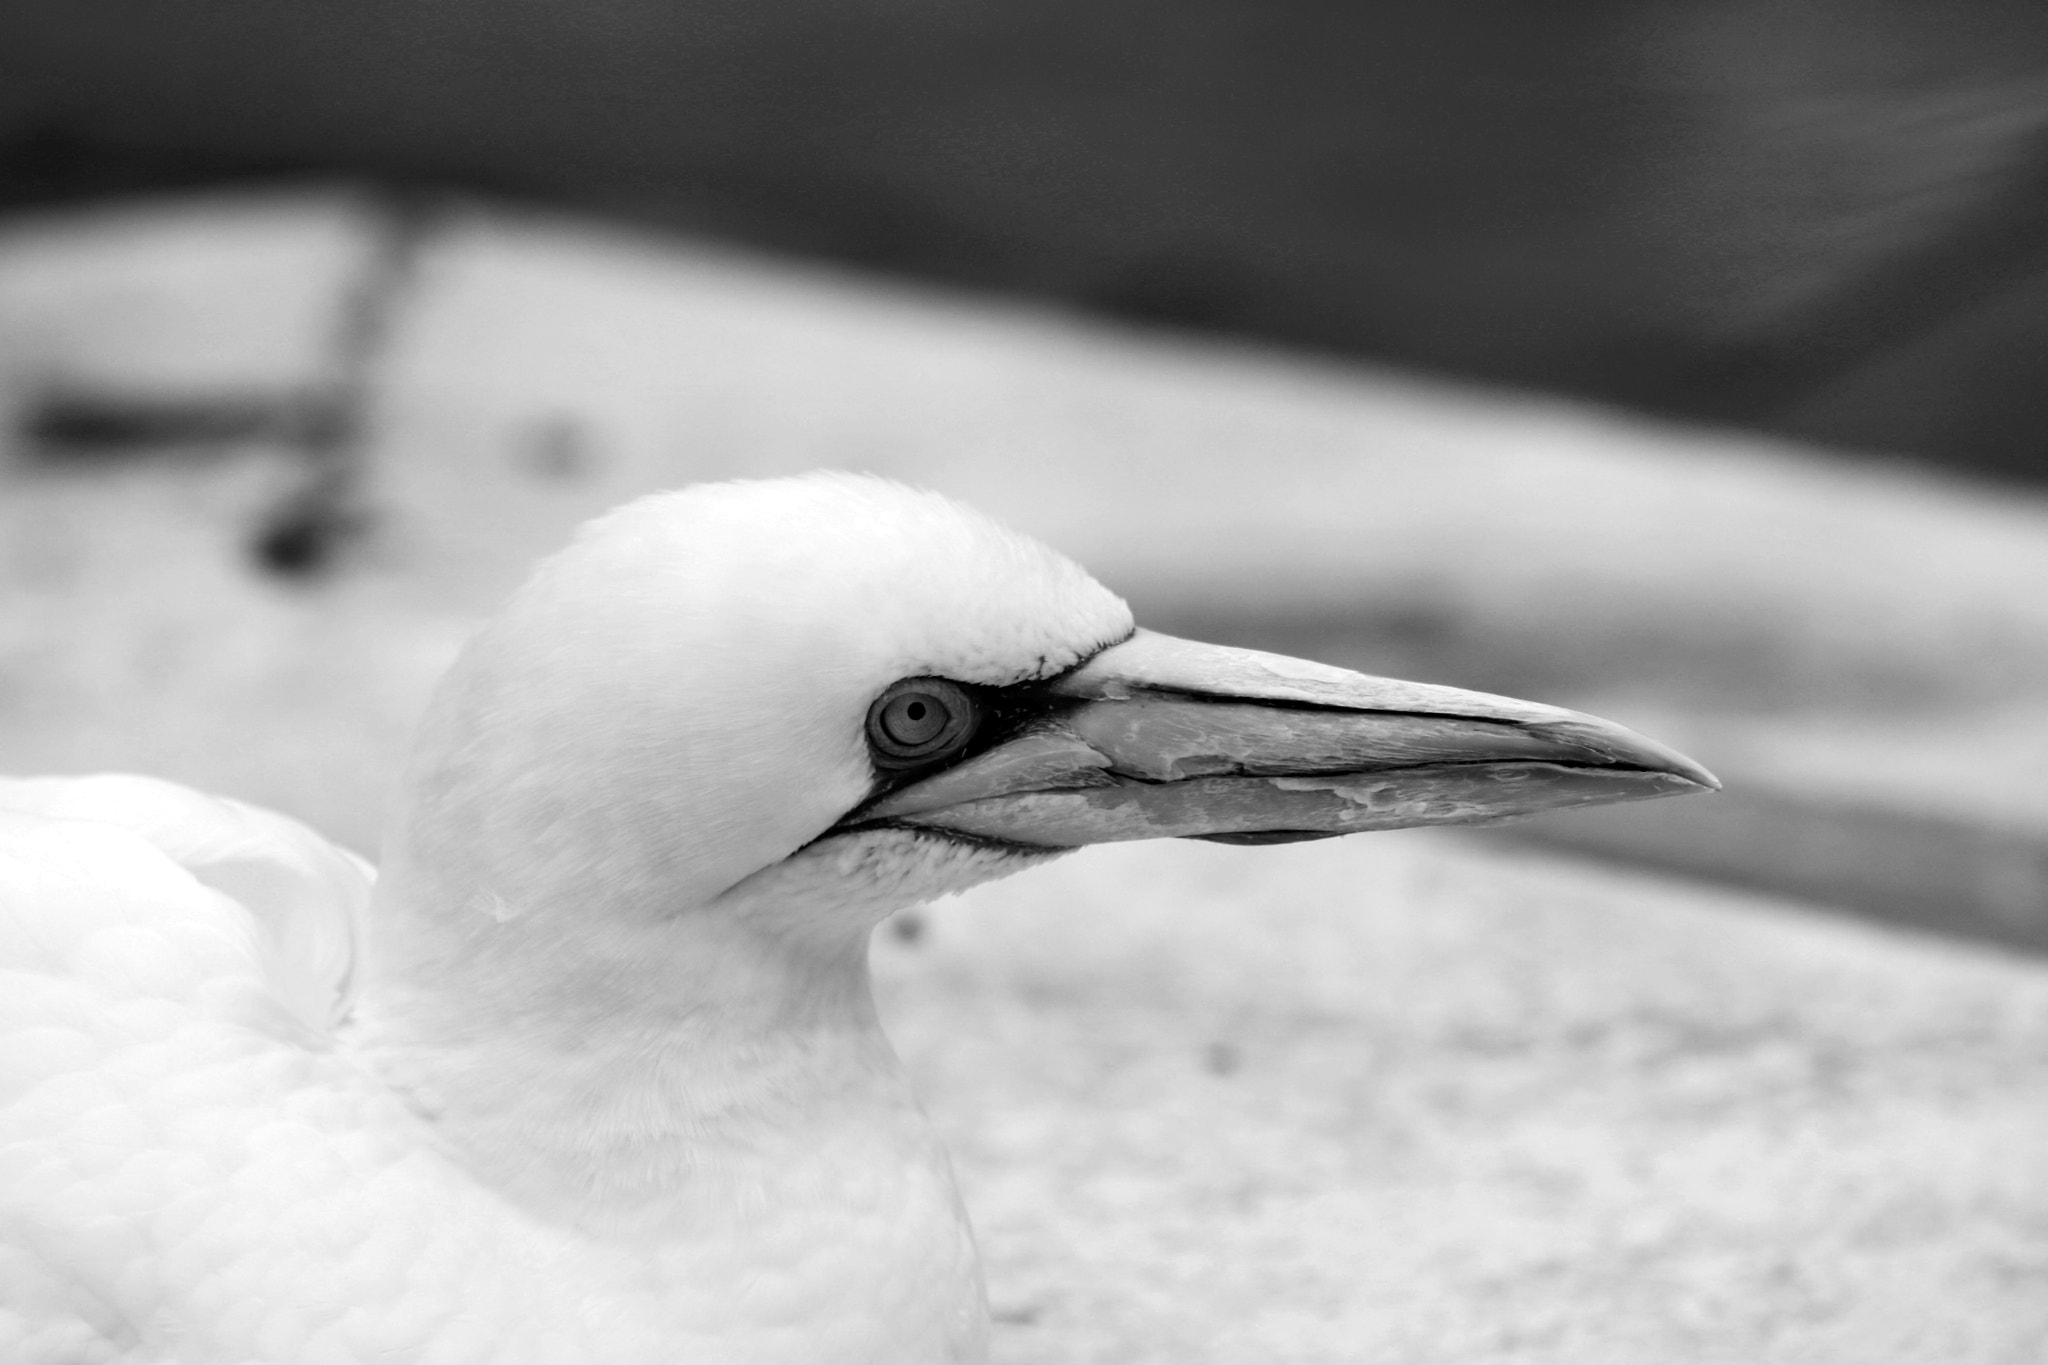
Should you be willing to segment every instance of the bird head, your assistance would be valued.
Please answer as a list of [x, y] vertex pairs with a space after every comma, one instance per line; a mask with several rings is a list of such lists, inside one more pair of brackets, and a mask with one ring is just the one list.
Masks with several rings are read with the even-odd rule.
[[660, 921], [720, 906], [772, 933], [861, 935], [888, 912], [1093, 842], [1169, 836], [1263, 843], [1419, 825], [1491, 823], [1556, 808], [1696, 791], [1719, 785], [1692, 761], [1621, 727], [1576, 712], [1456, 689], [1384, 679], [1259, 652], [1200, 644], [1136, 629], [1127, 605], [1068, 559], [942, 497], [862, 475], [822, 474], [793, 479], [706, 485], [640, 499], [595, 521], [543, 566], [458, 661], [429, 712], [388, 858], [402, 882], [428, 881], [444, 912], [498, 926], [545, 922], [563, 906]]

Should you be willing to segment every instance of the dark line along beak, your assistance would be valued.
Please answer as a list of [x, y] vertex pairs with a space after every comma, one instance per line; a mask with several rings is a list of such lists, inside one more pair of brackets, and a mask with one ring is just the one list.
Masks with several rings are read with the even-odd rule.
[[885, 796], [852, 814], [849, 826], [903, 825], [1013, 843], [1057, 847], [1156, 837], [1196, 837], [1238, 842], [1272, 842], [1423, 825], [1498, 823], [1544, 811], [1719, 789], [1714, 776], [1685, 756], [1610, 722], [1565, 709], [1445, 687], [1378, 678], [1279, 655], [1208, 645], [1141, 631], [1046, 687], [1056, 709], [997, 746]]

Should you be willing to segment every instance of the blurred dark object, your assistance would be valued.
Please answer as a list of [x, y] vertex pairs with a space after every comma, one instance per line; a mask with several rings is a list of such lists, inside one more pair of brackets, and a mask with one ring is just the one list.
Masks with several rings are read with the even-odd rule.
[[1162, 324], [1232, 330], [2040, 480], [2048, 468], [2048, 8], [2033, 0], [1573, 0], [1393, 0], [1389, 3], [1048, 0], [1032, 5], [824, 0], [452, 0], [427, 7], [390, 0], [217, 1], [169, 8], [130, 0], [22, 1], [0, 9], [0, 203], [25, 204], [171, 185], [315, 173], [534, 197], [930, 277], [1028, 292]]

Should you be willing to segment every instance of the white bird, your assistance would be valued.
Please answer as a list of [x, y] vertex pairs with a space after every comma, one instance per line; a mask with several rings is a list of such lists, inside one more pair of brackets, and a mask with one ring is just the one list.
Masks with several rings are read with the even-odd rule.
[[857, 475], [701, 486], [634, 502], [586, 526], [461, 654], [428, 709], [385, 843], [381, 876], [286, 818], [144, 778], [38, 779], [0, 785], [0, 1354], [30, 1363], [649, 1362], [756, 1365], [981, 1361], [989, 1328], [977, 1253], [946, 1159], [879, 1028], [867, 978], [869, 932], [891, 912], [1099, 841], [1170, 835], [1264, 842], [1420, 824], [1467, 823], [1718, 785], [1691, 761], [1602, 720], [1531, 703], [1385, 679], [1137, 631], [1123, 602], [1066, 559], [940, 497]]

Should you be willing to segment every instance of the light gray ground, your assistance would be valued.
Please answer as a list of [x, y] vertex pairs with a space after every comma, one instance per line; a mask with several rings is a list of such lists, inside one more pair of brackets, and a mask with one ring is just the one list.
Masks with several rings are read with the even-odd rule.
[[886, 1016], [953, 1148], [987, 1252], [1004, 1359], [1015, 1362], [1708, 1362], [2038, 1362], [2048, 1354], [2048, 976], [2035, 967], [1807, 916], [1798, 907], [1584, 867], [1468, 838], [1397, 834], [1267, 850], [1148, 844], [1094, 850], [932, 910], [916, 944], [883, 939], [877, 953]]

